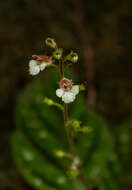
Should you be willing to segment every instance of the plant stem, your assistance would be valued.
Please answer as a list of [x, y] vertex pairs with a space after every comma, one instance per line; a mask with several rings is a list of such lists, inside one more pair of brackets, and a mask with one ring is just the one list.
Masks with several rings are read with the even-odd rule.
[[70, 130], [68, 124], [67, 125], [68, 119], [68, 114], [67, 109], [68, 107], [66, 103], [64, 103], [64, 122], [67, 135], [68, 141], [70, 146], [70, 150], [72, 154], [73, 157], [76, 157], [77, 156], [76, 153], [73, 142], [71, 132], [70, 134]]
[[[69, 144], [71, 153], [72, 153], [73, 159], [77, 157], [78, 157], [78, 156], [75, 149], [73, 139], [71, 134], [70, 131], [69, 127], [67, 123], [68, 119], [68, 114], [67, 109], [68, 107], [66, 103], [64, 103], [64, 122], [66, 131]], [[80, 164], [77, 168], [80, 178], [82, 182], [85, 187], [86, 190], [89, 190], [88, 183], [87, 185], [87, 180], [85, 178], [83, 169], [81, 165]]]
[[[77, 152], [76, 152], [73, 139], [68, 125], [68, 106], [65, 102], [64, 104], [64, 113], [63, 111], [64, 115], [64, 123], [66, 131], [67, 136], [70, 149], [71, 155], [72, 153], [73, 160], [78, 157]], [[83, 169], [81, 165], [80, 165], [77, 167], [78, 173], [83, 184], [86, 190], [90, 190], [86, 179], [84, 175], [84, 173]], [[60, 66], [59, 64], [60, 68], [60, 78], [62, 79], [64, 76], [63, 67], [63, 63], [61, 59], [60, 61]]]
[[64, 75], [63, 70], [63, 63], [62, 58], [59, 62], [59, 66], [60, 74], [60, 78], [62, 79]]

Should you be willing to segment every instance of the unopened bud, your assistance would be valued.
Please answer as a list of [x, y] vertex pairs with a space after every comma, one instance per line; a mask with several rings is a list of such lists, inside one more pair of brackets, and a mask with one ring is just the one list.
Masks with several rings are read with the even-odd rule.
[[67, 60], [73, 62], [71, 63], [76, 63], [78, 60], [78, 54], [72, 51], [71, 52], [71, 53], [66, 56], [65, 61]]
[[74, 64], [75, 63], [78, 61], [78, 54], [73, 52], [71, 52], [70, 57], [71, 55], [71, 60]]
[[89, 126], [85, 126], [81, 128], [80, 131], [80, 132], [84, 133], [88, 133], [92, 131], [92, 128]]
[[79, 91], [85, 91], [86, 89], [85, 85], [84, 84], [80, 84], [79, 87]]
[[50, 38], [47, 38], [45, 41], [46, 45], [52, 48], [57, 48], [56, 41], [55, 43], [54, 39]]
[[73, 124], [71, 125], [74, 131], [75, 132], [79, 132], [80, 130], [80, 128], [81, 122], [77, 120], [75, 120], [71, 123]]
[[61, 150], [56, 150], [54, 153], [56, 157], [61, 158], [65, 157], [65, 152], [64, 152]]
[[62, 49], [58, 49], [53, 53], [53, 57], [58, 60], [62, 57], [63, 50]]
[[50, 105], [48, 106], [54, 105], [54, 101], [46, 97], [45, 97], [43, 101], [44, 101], [45, 104]]
[[69, 178], [74, 179], [78, 176], [78, 172], [77, 169], [70, 169], [67, 173], [69, 177]]
[[55, 156], [59, 158], [66, 158], [71, 159], [71, 157], [72, 157], [70, 153], [65, 152], [61, 150], [55, 150], [54, 153]]

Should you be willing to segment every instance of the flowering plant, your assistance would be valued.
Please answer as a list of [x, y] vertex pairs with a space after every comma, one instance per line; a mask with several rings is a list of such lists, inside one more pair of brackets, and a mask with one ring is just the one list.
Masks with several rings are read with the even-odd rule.
[[[40, 75], [40, 78], [28, 86], [20, 98], [16, 108], [16, 119], [17, 129], [13, 137], [12, 143], [14, 160], [21, 174], [29, 184], [38, 190], [67, 190], [71, 189], [80, 190], [88, 189], [111, 190], [117, 190], [117, 177], [119, 172], [117, 159], [112, 147], [111, 138], [106, 123], [93, 113], [89, 112], [88, 111], [84, 102], [84, 98], [79, 92], [85, 89], [83, 85], [74, 84], [73, 81], [77, 81], [73, 72], [71, 75], [71, 68], [67, 67], [71, 63], [75, 64], [78, 59], [78, 55], [71, 50], [71, 53], [64, 57], [62, 48], [57, 48], [56, 42], [52, 39], [48, 39], [45, 43], [53, 48], [53, 53], [50, 57], [45, 55], [41, 56], [33, 55], [33, 59], [29, 63], [29, 73], [34, 76], [43, 71], [44, 63], [46, 72]], [[59, 88], [58, 86], [57, 81], [59, 81]], [[60, 116], [62, 112], [63, 117]], [[68, 80], [72, 78], [74, 80]]]
[[[72, 163], [69, 171], [68, 172], [71, 177], [76, 177], [78, 174], [86, 190], [89, 190], [89, 187], [83, 171], [83, 169], [81, 165], [80, 160], [76, 151], [75, 148], [73, 139], [72, 134], [69, 127], [69, 123], [74, 127], [72, 128], [77, 127], [75, 126], [73, 121], [71, 122], [68, 121], [68, 109], [67, 104], [71, 103], [75, 100], [76, 96], [79, 92], [79, 85], [73, 85], [73, 84], [69, 79], [65, 78], [64, 73], [64, 64], [66, 64], [66, 61], [70, 61], [72, 63], [76, 63], [78, 60], [78, 55], [72, 51], [70, 54], [65, 57], [63, 57], [63, 50], [60, 48], [58, 48], [56, 42], [53, 40], [55, 39], [47, 38], [45, 42], [46, 42], [46, 44], [52, 48], [53, 48], [53, 56], [49, 57], [44, 55], [42, 56], [37, 55], [33, 55], [33, 60], [30, 60], [29, 65], [29, 72], [31, 75], [35, 75], [39, 74], [39, 72], [44, 70], [46, 66], [53, 66], [57, 68], [60, 72], [60, 88], [56, 90], [56, 94], [60, 99], [61, 97], [64, 104], [63, 110], [64, 116], [64, 122], [68, 140], [71, 153]], [[58, 105], [60, 104], [56, 104], [51, 100], [46, 98], [44, 102], [48, 104], [49, 105]], [[53, 62], [57, 59], [57, 65]], [[79, 121], [78, 123], [78, 127], [81, 128]], [[62, 106], [61, 104], [60, 107]]]

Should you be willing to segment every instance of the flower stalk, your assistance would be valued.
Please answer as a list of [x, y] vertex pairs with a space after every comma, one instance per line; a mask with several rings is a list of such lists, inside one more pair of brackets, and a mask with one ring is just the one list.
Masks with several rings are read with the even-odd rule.
[[[43, 101], [44, 103], [50, 106], [55, 106], [62, 110], [63, 112], [64, 120], [64, 124], [66, 132], [69, 145], [70, 153], [70, 158], [72, 159], [72, 163], [69, 172], [73, 178], [74, 177], [80, 176], [80, 179], [85, 188], [85, 190], [90, 190], [89, 186], [85, 177], [83, 168], [81, 165], [80, 160], [76, 151], [72, 132], [69, 127], [71, 124], [68, 119], [68, 104], [73, 102], [75, 100], [76, 96], [79, 92], [80, 89], [81, 91], [81, 85], [79, 88], [79, 85], [74, 85], [69, 79], [65, 78], [64, 74], [63, 63], [66, 63], [66, 61], [73, 63], [76, 63], [78, 60], [78, 55], [72, 51], [71, 52], [71, 53], [64, 58], [62, 58], [63, 49], [57, 47], [57, 45], [54, 39], [48, 38], [46, 40], [46, 45], [47, 45], [53, 49], [54, 49], [53, 56], [51, 57], [43, 55], [33, 55], [32, 58], [33, 58], [29, 63], [29, 73], [32, 75], [36, 75], [40, 73], [40, 71], [43, 71], [46, 67], [53, 66], [58, 69], [59, 69], [60, 77], [60, 88], [56, 90], [56, 95], [60, 98], [61, 98], [64, 103], [64, 107], [60, 104], [55, 102], [49, 98], [45, 97]], [[87, 132], [89, 128], [86, 125], [83, 131], [80, 127], [80, 123], [82, 122], [76, 121], [76, 124], [74, 120], [74, 128], [76, 128], [77, 133], [77, 129], [85, 133]], [[59, 156], [65, 156], [68, 155], [64, 153], [59, 151]], [[56, 59], [59, 64], [57, 66], [56, 63]], [[84, 86], [83, 88], [82, 88], [84, 91]]]
[[60, 76], [61, 81], [62, 80], [64, 75], [63, 70], [63, 63], [62, 59], [60, 59], [59, 64]]
[[[68, 104], [64, 102], [64, 113], [63, 111], [64, 117], [64, 124], [66, 132], [69, 145], [71, 154], [72, 154], [72, 159], [75, 160], [73, 159], [78, 158], [77, 152], [76, 152], [73, 139], [72, 135], [70, 131], [70, 129], [68, 123]], [[90, 190], [86, 179], [85, 178], [83, 169], [81, 165], [80, 164], [76, 166], [78, 167], [76, 168], [82, 182], [86, 190]], [[62, 79], [64, 76], [63, 67], [63, 63], [61, 59], [60, 62], [60, 78]]]

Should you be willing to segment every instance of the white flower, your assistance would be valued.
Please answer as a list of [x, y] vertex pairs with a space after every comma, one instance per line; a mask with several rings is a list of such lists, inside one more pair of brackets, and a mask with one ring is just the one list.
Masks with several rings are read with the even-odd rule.
[[43, 62], [39, 65], [38, 65], [36, 60], [30, 60], [29, 65], [29, 73], [32, 75], [37, 75], [39, 72], [44, 70], [47, 65], [45, 62]]
[[65, 92], [61, 89], [57, 89], [56, 91], [56, 95], [59, 97], [63, 97], [62, 96], [64, 93]]
[[60, 83], [60, 89], [57, 89], [56, 91], [56, 95], [61, 98], [62, 98], [62, 102], [63, 101], [66, 103], [70, 103], [74, 101], [76, 96], [79, 92], [79, 86], [77, 85], [72, 85], [72, 84], [68, 79], [64, 78], [63, 78]]
[[77, 85], [73, 85], [72, 88], [71, 92], [73, 92], [76, 96], [79, 92], [79, 86]]
[[51, 64], [51, 58], [47, 56], [43, 56], [33, 55], [33, 57], [32, 55], [33, 59], [29, 61], [29, 73], [32, 75], [36, 75], [41, 71], [43, 71], [48, 64]]
[[62, 101], [64, 101], [66, 103], [70, 103], [74, 101], [75, 99], [75, 94], [71, 92], [64, 92], [64, 94], [62, 96]]

